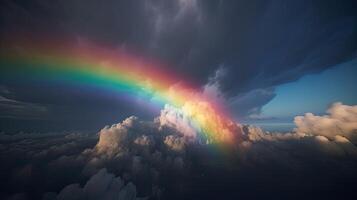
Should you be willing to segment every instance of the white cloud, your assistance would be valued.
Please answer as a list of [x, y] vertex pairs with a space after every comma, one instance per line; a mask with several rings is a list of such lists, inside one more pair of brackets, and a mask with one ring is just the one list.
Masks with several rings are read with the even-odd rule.
[[305, 116], [297, 116], [294, 121], [297, 127], [296, 131], [298, 132], [315, 135], [319, 135], [324, 136], [332, 140], [336, 135], [340, 135], [345, 137], [351, 140], [356, 141], [357, 129], [357, 106], [352, 106], [344, 105], [341, 103], [334, 103], [327, 111], [328, 115], [321, 116], [317, 116], [311, 113], [306, 113]]
[[[132, 137], [129, 133], [132, 127], [137, 129], [135, 130], [140, 130], [136, 127], [139, 120], [135, 117], [129, 117], [122, 122], [117, 124], [115, 124], [110, 127], [106, 127], [101, 130], [99, 134], [99, 140], [95, 148], [98, 153], [101, 154], [105, 154], [111, 157], [120, 152], [125, 150], [124, 148], [128, 145], [129, 139], [129, 137]], [[132, 132], [134, 133], [132, 134], [140, 134], [138, 133]]]
[[[350, 106], [339, 103], [334, 103], [328, 110], [329, 115], [320, 116], [316, 116], [310, 113], [305, 114], [305, 116], [299, 116], [294, 119], [297, 127], [292, 133], [272, 133], [266, 132], [257, 127], [247, 125], [243, 126], [244, 136], [244, 141], [239, 145], [246, 155], [252, 154], [259, 157], [254, 159], [259, 159], [272, 157], [272, 154], [282, 156], [287, 155], [286, 159], [291, 159], [291, 154], [299, 154], [304, 157], [308, 157], [310, 154], [327, 159], [328, 157], [355, 156], [357, 155], [357, 148], [353, 142], [353, 138], [356, 138], [357, 122], [357, 106]], [[279, 149], [285, 149], [284, 153]]]
[[156, 120], [160, 125], [160, 130], [164, 127], [168, 127], [173, 129], [185, 136], [189, 138], [196, 138], [197, 134], [197, 129], [193, 123], [191, 118], [184, 113], [183, 110], [170, 105], [166, 104], [163, 110], [162, 109], [160, 115]]

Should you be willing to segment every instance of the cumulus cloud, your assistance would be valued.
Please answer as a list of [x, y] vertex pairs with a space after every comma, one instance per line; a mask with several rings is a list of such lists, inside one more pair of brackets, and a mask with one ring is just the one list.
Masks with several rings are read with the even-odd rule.
[[137, 118], [135, 117], [130, 117], [126, 119], [121, 123], [115, 124], [110, 127], [106, 127], [100, 131], [98, 144], [96, 146], [96, 150], [100, 153], [104, 153], [109, 155], [110, 156], [120, 152], [121, 150], [125, 150], [124, 147], [127, 146], [128, 137], [132, 137], [129, 135], [129, 131], [131, 127], [133, 127], [137, 120]]
[[[245, 139], [241, 146], [243, 149], [252, 148], [254, 153], [257, 149], [266, 149], [263, 144], [271, 143], [270, 151], [274, 150], [268, 154], [274, 154], [281, 155], [279, 148], [288, 148], [295, 152], [295, 154], [318, 153], [325, 158], [331, 156], [357, 156], [357, 147], [353, 143], [356, 136], [357, 106], [352, 106], [344, 105], [341, 103], [334, 103], [328, 110], [329, 115], [321, 116], [316, 116], [311, 113], [308, 113], [304, 116], [298, 116], [294, 119], [297, 127], [293, 132], [287, 133], [270, 133], [265, 131], [258, 127], [252, 126], [243, 126], [243, 130]], [[268, 157], [271, 155], [266, 155], [264, 156]]]
[[[145, 194], [152, 197], [156, 195], [161, 195], [161, 188], [155, 184], [162, 179], [165, 173], [174, 172], [180, 175], [185, 169], [187, 159], [185, 156], [185, 148], [189, 140], [178, 131], [172, 127], [161, 128], [160, 123], [156, 122], [142, 121], [135, 117], [129, 117], [121, 122], [104, 128], [98, 134], [99, 138], [97, 143], [93, 148], [89, 148], [71, 156], [63, 156], [51, 162], [51, 168], [60, 169], [72, 167], [73, 168], [79, 167], [81, 176], [87, 177], [97, 173], [101, 169], [105, 167], [112, 171], [116, 174], [120, 174], [126, 180], [132, 180], [142, 186], [144, 184]], [[78, 189], [77, 185], [71, 185], [69, 189]]]
[[337, 135], [345, 137], [357, 143], [356, 136], [357, 138], [357, 106], [352, 106], [344, 105], [338, 102], [333, 104], [327, 111], [328, 115], [321, 116], [317, 116], [311, 113], [308, 113], [303, 116], [297, 116], [294, 121], [297, 127], [296, 131], [308, 134], [325, 136], [330, 139], [334, 139]]
[[[229, 142], [227, 141], [237, 142], [241, 133], [239, 125], [229, 119], [225, 118], [215, 111], [213, 106], [209, 102], [201, 101], [197, 102], [189, 101], [183, 105], [182, 109], [192, 120], [204, 125], [198, 129], [199, 132], [205, 134], [204, 137], [210, 142]], [[213, 133], [215, 134], [208, 134]]]
[[[24, 196], [37, 197], [49, 191], [60, 191], [56, 193], [46, 193], [43, 199], [110, 199], [115, 198], [134, 199], [137, 195], [157, 199], [163, 197], [171, 199], [180, 198], [180, 194], [188, 195], [191, 191], [179, 189], [190, 183], [193, 189], [206, 182], [225, 181], [219, 177], [225, 177], [230, 180], [234, 177], [234, 181], [241, 181], [248, 185], [247, 180], [257, 180], [264, 181], [269, 185], [273, 179], [269, 178], [273, 173], [275, 178], [284, 182], [288, 178], [292, 178], [290, 183], [296, 188], [300, 188], [309, 181], [318, 184], [320, 176], [324, 177], [326, 182], [332, 184], [341, 179], [348, 181], [354, 176], [357, 165], [357, 148], [352, 139], [354, 132], [347, 128], [334, 129], [334, 133], [324, 134], [318, 128], [319, 132], [311, 133], [312, 128], [306, 128], [307, 118], [303, 118], [303, 126], [297, 125], [297, 129], [288, 133], [271, 133], [254, 126], [235, 124], [237, 130], [240, 134], [240, 139], [232, 143], [233, 147], [227, 152], [228, 144], [222, 148], [214, 143], [199, 142], [199, 137], [189, 138], [183, 133], [181, 127], [185, 125], [181, 115], [168, 106], [163, 109], [165, 114], [152, 121], [143, 121], [136, 117], [130, 117], [119, 123], [103, 128], [98, 134], [70, 133], [27, 134], [23, 133], [12, 135], [0, 133], [0, 158], [3, 163], [1, 167], [11, 172], [3, 178], [11, 181], [3, 188], [11, 188], [17, 193], [12, 197]], [[333, 123], [340, 126], [354, 122], [355, 107], [336, 103], [329, 110], [329, 115], [323, 116], [312, 116], [317, 119], [325, 118], [329, 120], [328, 127]], [[245, 194], [251, 190], [241, 183], [234, 183], [238, 185], [239, 194]], [[36, 185], [38, 193], [23, 192], [32, 185]], [[211, 185], [206, 185], [208, 192], [213, 192], [216, 188]], [[170, 125], [166, 118], [168, 114], [167, 108], [171, 113]], [[313, 170], [317, 175], [311, 175], [308, 170]], [[303, 178], [299, 180], [294, 180], [295, 175]], [[331, 175], [333, 171], [341, 177]], [[266, 190], [269, 197], [274, 194]], [[46, 186], [39, 186], [43, 181]], [[167, 122], [161, 125], [160, 120]], [[317, 189], [322, 189], [317, 185]]]
[[151, 136], [143, 135], [139, 137], [134, 140], [134, 143], [139, 145], [142, 146], [153, 146], [155, 145], [155, 141], [153, 137]]
[[98, 155], [105, 155], [109, 157], [119, 156], [119, 154], [127, 154], [132, 149], [138, 146], [142, 146], [151, 147], [155, 146], [155, 137], [159, 137], [159, 134], [154, 134], [159, 131], [156, 126], [153, 122], [145, 122], [140, 120], [136, 117], [132, 116], [124, 120], [120, 123], [105, 127], [99, 133], [99, 140], [95, 147], [93, 152]]
[[195, 138], [197, 135], [197, 128], [193, 123], [190, 117], [185, 114], [182, 110], [173, 106], [166, 104], [163, 110], [161, 110], [160, 115], [156, 120], [158, 121], [160, 125], [160, 129], [162, 129], [165, 127], [174, 128], [172, 129], [176, 130], [183, 135], [190, 138]]
[[[239, 156], [229, 162], [239, 162], [241, 173], [261, 172], [260, 166], [269, 171], [274, 169], [279, 170], [287, 170], [291, 173], [304, 174], [306, 169], [305, 162], [311, 162], [313, 168], [320, 167], [325, 162], [330, 163], [328, 170], [334, 169], [340, 172], [344, 167], [347, 171], [342, 173], [341, 176], [346, 176], [353, 171], [357, 149], [355, 145], [346, 137], [342, 133], [337, 133], [330, 137], [320, 134], [313, 134], [299, 130], [288, 133], [273, 133], [267, 132], [257, 127], [246, 125], [237, 125], [237, 130], [241, 132], [241, 140], [235, 143], [238, 147], [235, 153]], [[213, 161], [218, 158], [212, 158], [206, 150], [192, 151], [198, 146], [210, 148], [210, 144], [192, 142], [192, 138], [188, 141], [183, 131], [182, 127], [188, 126], [180, 113], [176, 113], [177, 109], [172, 108], [167, 106], [154, 123], [144, 124], [137, 119], [130, 118], [116, 125], [112, 126], [112, 129], [119, 129], [125, 133], [134, 127], [141, 128], [135, 129], [137, 133], [134, 138], [123, 142], [122, 137], [118, 137], [118, 144], [108, 146], [118, 148], [118, 146], [128, 147], [128, 153], [137, 151], [128, 144], [132, 143], [138, 146], [156, 146], [153, 151], [145, 156], [141, 154], [132, 157], [131, 162], [131, 169], [133, 174], [139, 174], [144, 171], [147, 166], [158, 163], [166, 169], [181, 170], [194, 170], [198, 163], [204, 163], [204, 168], [211, 169], [216, 169], [226, 161]], [[158, 167], [151, 172], [153, 177], [162, 177], [163, 168]], [[342, 115], [352, 121], [350, 114], [345, 113]], [[108, 137], [113, 138], [109, 133], [108, 135], [101, 133], [100, 137]], [[332, 177], [326, 177], [331, 183], [336, 179]], [[199, 160], [187, 159], [192, 156]], [[150, 194], [154, 194], [156, 190], [152, 190]], [[161, 136], [155, 138], [155, 134]], [[278, 173], [277, 177], [282, 178]], [[350, 108], [347, 112], [352, 112]], [[333, 116], [340, 116], [343, 114], [335, 115]], [[308, 176], [305, 180], [309, 180]], [[124, 131], [121, 129], [125, 127]], [[110, 128], [104, 130], [110, 130]]]
[[168, 135], [170, 136], [166, 136], [164, 140], [164, 144], [171, 150], [178, 152], [180, 152], [184, 151], [184, 150], [186, 143], [184, 138], [175, 136], [173, 135]]
[[[0, 171], [10, 173], [0, 173], [0, 199], [11, 196], [15, 199], [39, 199], [45, 191], [60, 191], [58, 195], [50, 192], [45, 197], [49, 199], [135, 199], [138, 192], [159, 200], [162, 195], [168, 199], [204, 199], [213, 198], [248, 199], [261, 195], [261, 199], [291, 199], [297, 197], [279, 198], [282, 193], [297, 195], [307, 195], [317, 190], [317, 198], [332, 197], [337, 193], [337, 200], [356, 190], [356, 107], [338, 104], [333, 105], [326, 116], [307, 115], [295, 118], [297, 129], [290, 133], [270, 133], [256, 127], [241, 125], [224, 121], [214, 124], [209, 122], [221, 120], [215, 115], [206, 115], [211, 109], [206, 102], [189, 102], [181, 108], [166, 106], [155, 122], [144, 122], [135, 117], [131, 117], [119, 123], [103, 128], [98, 135], [77, 134], [0, 134]], [[5, 1], [0, 4], [1, 26], [4, 32], [55, 32], [61, 35], [74, 35], [78, 44], [82, 38], [102, 41], [125, 50], [137, 52], [169, 64], [172, 70], [203, 87], [203, 92], [218, 99], [225, 98], [231, 109], [248, 116], [258, 119], [261, 106], [275, 96], [274, 86], [291, 81], [312, 72], [318, 72], [352, 57], [356, 53], [355, 3], [348, 1], [337, 4], [333, 1], [267, 1], [263, 3], [256, 1], [198, 1], [194, 0], [158, 1], [121, 1], [113, 0], [105, 4], [96, 0], [83, 3], [76, 1], [57, 1], [53, 4], [38, 0], [30, 4], [24, 1]], [[66, 95], [66, 99], [57, 97], [66, 94], [52, 88], [40, 89], [12, 86], [14, 99], [9, 98], [1, 86], [0, 105], [1, 115], [7, 117], [14, 114], [34, 118], [47, 114], [47, 109], [43, 103], [62, 105], [65, 100], [69, 108], [63, 113], [63, 106], [57, 109], [58, 118], [64, 119], [70, 116], [69, 124], [77, 124], [70, 120], [86, 118], [92, 124], [81, 122], [83, 127], [88, 127], [105, 117], [117, 107], [122, 117], [133, 111], [126, 106], [110, 99], [100, 106], [95, 96], [79, 95], [86, 98], [87, 105], [76, 95]], [[231, 140], [235, 151], [229, 153], [211, 150], [217, 148], [212, 141], [223, 141], [230, 132], [238, 133], [238, 140]], [[191, 120], [192, 115], [197, 117], [215, 133], [205, 142], [191, 142], [198, 139], [201, 131]], [[1, 85], [12, 85], [1, 78]], [[38, 98], [39, 104], [26, 103]], [[300, 192], [291, 194], [294, 188]], [[103, 111], [97, 107], [107, 107]]]
[[[164, 109], [161, 111], [160, 116], [154, 120], [159, 123], [161, 129], [167, 127], [179, 133], [189, 139], [197, 139], [206, 142], [211, 142], [234, 141], [239, 139], [240, 132], [237, 124], [233, 121], [225, 116], [224, 110], [214, 99], [207, 100], [207, 91], [199, 92], [181, 87], [181, 84], [175, 84], [168, 89], [168, 96], [174, 98], [176, 89], [182, 90], [186, 96], [185, 98], [190, 99], [184, 102], [182, 106], [165, 105]], [[219, 99], [215, 98], [218, 102]]]
[[135, 117], [129, 117], [122, 122], [114, 125], [103, 128], [99, 133], [99, 140], [93, 149], [89, 149], [83, 152], [83, 156], [89, 156], [90, 160], [88, 164], [95, 165], [103, 162], [100, 161], [130, 157], [133, 163], [135, 163], [142, 158], [147, 159], [153, 159], [154, 161], [158, 152], [166, 153], [170, 154], [171, 153], [183, 152], [187, 143], [191, 141], [184, 136], [180, 130], [182, 123], [174, 124], [174, 121], [170, 122], [172, 126], [167, 126], [163, 129], [163, 123], [160, 122], [158, 117], [155, 121], [157, 122], [144, 122]]
[[[38, 186], [43, 183], [50, 188], [56, 188], [61, 187], [63, 183], [61, 180], [72, 180], [76, 179], [76, 175], [72, 175], [79, 172], [74, 168], [69, 168], [72, 170], [65, 172], [68, 168], [58, 169], [53, 172], [49, 164], [52, 161], [64, 156], [77, 155], [81, 153], [84, 149], [93, 147], [97, 141], [98, 138], [95, 134], [74, 132], [52, 132], [48, 133], [19, 133], [15, 134], [3, 133], [0, 134], [0, 151], [1, 169], [8, 172], [0, 176], [5, 181], [1, 185], [4, 189], [0, 194], [0, 198], [4, 200], [7, 195], [6, 191], [12, 191], [20, 193], [26, 191], [26, 188], [31, 188], [30, 190], [35, 192], [25, 193], [26, 199], [37, 199], [33, 196], [36, 192], [39, 197], [46, 187]], [[55, 181], [48, 181], [50, 180], [57, 180]], [[73, 178], [68, 178], [70, 176]]]
[[125, 185], [124, 181], [120, 177], [116, 177], [114, 174], [108, 173], [106, 169], [101, 169], [87, 181], [87, 182], [82, 189], [79, 184], [72, 184], [67, 186], [63, 189], [60, 192], [57, 196], [56, 200], [96, 200], [100, 199], [107, 200], [136, 200], [136, 186], [132, 183], [128, 183]]
[[[266, 132], [261, 129], [257, 127], [248, 126], [244, 126], [243, 128], [246, 138], [240, 145], [244, 151], [248, 149], [248, 154], [256, 151], [266, 149], [269, 153], [264, 153], [263, 157], [267, 158], [273, 156], [264, 154], [271, 154], [280, 155], [287, 154], [288, 157], [292, 156], [290, 153], [299, 154], [304, 157], [304, 154], [317, 153], [324, 157], [335, 156], [357, 156], [357, 147], [353, 144], [346, 138], [342, 136], [337, 135], [330, 139], [322, 135], [310, 135], [298, 132], [286, 133], [272, 133]], [[280, 150], [288, 147], [289, 151], [283, 152]], [[269, 147], [264, 145], [271, 145]], [[264, 152], [259, 152], [262, 154]]]

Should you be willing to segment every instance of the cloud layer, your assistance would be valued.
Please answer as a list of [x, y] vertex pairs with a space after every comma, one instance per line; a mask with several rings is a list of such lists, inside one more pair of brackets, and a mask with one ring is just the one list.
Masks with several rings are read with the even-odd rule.
[[[355, 186], [357, 161], [357, 149], [355, 139], [357, 128], [353, 126], [356, 119], [356, 107], [335, 103], [330, 107], [326, 116], [308, 115], [296, 117], [297, 129], [289, 133], [269, 133], [257, 127], [237, 124], [241, 139], [236, 141], [230, 149], [227, 145], [221, 148], [213, 144], [203, 142], [197, 137], [188, 137], [181, 127], [189, 126], [178, 113], [171, 112], [166, 119], [170, 107], [166, 107], [155, 121], [142, 121], [135, 117], [130, 117], [120, 123], [105, 127], [96, 135], [80, 133], [17, 134], [13, 135], [1, 133], [1, 169], [11, 172], [0, 176], [5, 182], [1, 186], [7, 190], [1, 193], [1, 197], [32, 199], [135, 199], [139, 197], [157, 199], [208, 198], [245, 198], [249, 196], [254, 199], [264, 196], [271, 198], [301, 198], [312, 199], [319, 195], [329, 199], [337, 199], [343, 192], [346, 199], [354, 197], [350, 190]], [[348, 184], [342, 189], [335, 184]], [[259, 186], [261, 193], [254, 193]], [[301, 191], [299, 195], [290, 192]], [[330, 129], [333, 125], [341, 128]], [[260, 188], [259, 184], [263, 184], [267, 186]], [[327, 191], [335, 193], [329, 196]], [[327, 123], [319, 122], [326, 119]], [[272, 185], [278, 187], [273, 190]]]

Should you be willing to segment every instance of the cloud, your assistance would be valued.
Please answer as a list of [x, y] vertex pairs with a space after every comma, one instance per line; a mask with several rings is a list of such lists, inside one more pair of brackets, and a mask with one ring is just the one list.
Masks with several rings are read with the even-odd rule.
[[[307, 196], [308, 187], [314, 191], [341, 191], [334, 185], [343, 183], [344, 187], [351, 188], [353, 184], [348, 184], [356, 178], [357, 160], [357, 147], [351, 138], [354, 133], [340, 132], [348, 129], [336, 129], [337, 133], [325, 135], [321, 132], [314, 134], [299, 128], [289, 133], [271, 133], [254, 126], [236, 124], [241, 138], [231, 143], [232, 148], [214, 143], [199, 142], [199, 136], [194, 139], [185, 137], [180, 130], [182, 121], [178, 121], [178, 125], [173, 124], [179, 119], [171, 120], [171, 126], [162, 127], [159, 121], [143, 121], [136, 117], [129, 117], [121, 122], [104, 128], [97, 134], [73, 133], [56, 133], [38, 134], [22, 133], [13, 135], [4, 133], [0, 134], [0, 154], [1, 168], [10, 173], [0, 175], [3, 180], [8, 180], [5, 185], [0, 185], [7, 191], [13, 191], [5, 194], [5, 197], [25, 196], [35, 200], [42, 196], [48, 199], [107, 199], [116, 198], [133, 199], [139, 196], [152, 198], [179, 199], [186, 197], [196, 197], [203, 198], [206, 194], [211, 197], [218, 194], [224, 197], [234, 195], [238, 197], [255, 196], [256, 186], [265, 185], [261, 190], [265, 197], [276, 197], [276, 195], [289, 195], [292, 187]], [[327, 116], [313, 116], [338, 119], [328, 123], [344, 124], [354, 119], [354, 107], [337, 103], [332, 105]], [[195, 190], [204, 186], [205, 192]], [[269, 185], [274, 185], [274, 190], [269, 189]], [[176, 118], [183, 117], [173, 113]], [[57, 191], [57, 193], [46, 193], [50, 191]], [[229, 185], [234, 185], [233, 190]], [[321, 181], [327, 184], [321, 185]]]
[[[269, 133], [257, 127], [251, 126], [243, 126], [244, 140], [240, 145], [242, 150], [246, 152], [245, 157], [252, 155], [255, 161], [264, 160], [269, 159], [275, 159], [279, 162], [283, 162], [282, 158], [289, 160], [293, 159], [293, 154], [301, 156], [305, 159], [312, 155], [322, 160], [334, 160], [335, 157], [350, 157], [352, 160], [357, 154], [357, 149], [356, 145], [352, 139], [356, 137], [356, 131], [355, 122], [357, 121], [356, 114], [356, 106], [343, 105], [342, 103], [334, 103], [328, 110], [329, 115], [321, 116], [316, 116], [308, 112], [305, 116], [299, 116], [294, 119], [297, 127], [293, 132], [287, 133]], [[302, 167], [300, 164], [289, 167]], [[295, 159], [294, 162], [299, 161], [299, 159]]]
[[234, 112], [231, 113], [235, 113], [236, 117], [246, 119], [259, 119], [264, 118], [264, 116], [260, 116], [261, 112], [261, 108], [270, 101], [276, 96], [274, 89], [275, 88], [267, 88], [263, 89], [258, 89], [252, 90], [246, 93], [236, 96], [235, 97], [230, 99], [227, 103], [229, 108]]
[[221, 110], [217, 107], [209, 102], [202, 100], [195, 100], [191, 101], [187, 101], [179, 108], [173, 106], [167, 105], [165, 107], [161, 112], [161, 114], [158, 118], [154, 119], [160, 124], [160, 128], [167, 127], [183, 135], [186, 139], [206, 143], [233, 142], [233, 143], [240, 139], [241, 130], [238, 124], [222, 115]]
[[133, 183], [129, 183], [125, 185], [123, 180], [119, 177], [116, 177], [114, 174], [108, 173], [106, 169], [101, 169], [87, 181], [87, 182], [82, 189], [79, 184], [72, 184], [67, 186], [63, 189], [60, 192], [57, 196], [57, 200], [96, 200], [100, 199], [107, 200], [136, 200], [136, 188]]
[[39, 104], [14, 100], [0, 95], [0, 109], [1, 111], [0, 118], [5, 118], [26, 119], [42, 119], [46, 117], [48, 113], [48, 109], [46, 106]]
[[[291, 159], [292, 153], [298, 154], [302, 156], [307, 153], [308, 155], [309, 153], [318, 154], [322, 158], [327, 159], [331, 159], [330, 156], [344, 157], [355, 156], [357, 155], [357, 147], [353, 144], [346, 138], [342, 136], [338, 135], [330, 139], [324, 136], [320, 135], [309, 135], [302, 133], [297, 132], [287, 133], [272, 133], [266, 132], [259, 128], [250, 126], [245, 126], [243, 129], [245, 134], [247, 138], [244, 142], [240, 144], [243, 149], [249, 149], [247, 154], [254, 152], [258, 150], [262, 154], [263, 149], [267, 150], [267, 154], [272, 154], [270, 155], [259, 155], [265, 158], [269, 158], [273, 155], [277, 156], [281, 155], [286, 154], [287, 158], [285, 159]], [[282, 149], [286, 149], [290, 149], [286, 152], [282, 152]], [[264, 145], [271, 145], [269, 147]]]
[[166, 136], [164, 140], [164, 144], [171, 150], [175, 151], [176, 152], [180, 152], [184, 151], [186, 144], [186, 142], [184, 138], [175, 136], [173, 135], [168, 135], [170, 136]]
[[[126, 119], [121, 123], [113, 125], [110, 127], [106, 127], [100, 131], [98, 144], [96, 146], [96, 150], [100, 153], [104, 153], [110, 155], [108, 156], [112, 156], [115, 154], [120, 152], [121, 151], [125, 151], [125, 145], [126, 147], [128, 141], [128, 137], [132, 137], [129, 135], [129, 131], [134, 125], [137, 121], [137, 117], [130, 117]], [[138, 133], [133, 133], [136, 134]]]
[[263, 119], [270, 118], [265, 116], [261, 116], [261, 108], [270, 101], [276, 96], [274, 87], [264, 88], [265, 89], [260, 88], [254, 89], [244, 93], [239, 94], [229, 98], [227, 98], [222, 90], [222, 85], [228, 73], [227, 67], [221, 66], [215, 71], [214, 76], [210, 77], [208, 83], [203, 86], [203, 94], [211, 99], [212, 101], [217, 102], [222, 105], [227, 105], [228, 108], [235, 117], [239, 119]]
[[213, 76], [208, 78], [210, 79], [208, 81], [203, 87], [203, 94], [215, 100], [216, 101], [222, 101], [224, 98], [224, 94], [222, 94], [220, 86], [220, 82], [223, 81], [224, 81], [224, 77], [226, 76], [227, 72], [226, 68], [224, 66], [220, 66], [215, 72]]
[[139, 145], [142, 146], [153, 146], [155, 145], [155, 141], [153, 137], [151, 136], [143, 135], [139, 137], [134, 140], [134, 143]]
[[357, 143], [356, 137], [357, 133], [357, 106], [352, 106], [344, 105], [339, 102], [333, 104], [327, 111], [328, 115], [321, 116], [317, 116], [311, 113], [308, 113], [303, 116], [299, 116], [295, 117], [294, 121], [297, 127], [296, 131], [308, 134], [325, 136], [331, 139], [338, 135], [345, 137]]
[[180, 133], [184, 136], [188, 137], [189, 138], [195, 138], [197, 135], [197, 129], [195, 125], [193, 123], [190, 117], [185, 114], [182, 110], [173, 106], [166, 104], [164, 108], [165, 109], [161, 109], [160, 116], [156, 119], [160, 125], [160, 129], [163, 129], [164, 127], [168, 127], [178, 131]]

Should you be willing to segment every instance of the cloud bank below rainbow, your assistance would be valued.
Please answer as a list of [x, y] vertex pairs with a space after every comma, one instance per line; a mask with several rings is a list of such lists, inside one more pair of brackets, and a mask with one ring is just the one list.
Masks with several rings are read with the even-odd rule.
[[[1, 49], [1, 78], [11, 80], [51, 82], [57, 82], [72, 85], [79, 85], [121, 94], [143, 99], [153, 105], [166, 107], [161, 112], [161, 116], [165, 115], [165, 121], [162, 125], [171, 126], [181, 126], [176, 128], [181, 131], [188, 137], [194, 138], [199, 137], [211, 143], [232, 143], [238, 139], [239, 127], [220, 104], [209, 98], [194, 86], [172, 72], [166, 70], [164, 66], [152, 61], [146, 60], [139, 56], [134, 56], [117, 49], [111, 49], [88, 42], [74, 43], [69, 41], [56, 39], [46, 40], [24, 40], [17, 39], [4, 42]], [[178, 114], [182, 122], [176, 122]]]

